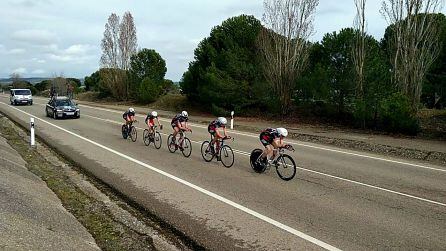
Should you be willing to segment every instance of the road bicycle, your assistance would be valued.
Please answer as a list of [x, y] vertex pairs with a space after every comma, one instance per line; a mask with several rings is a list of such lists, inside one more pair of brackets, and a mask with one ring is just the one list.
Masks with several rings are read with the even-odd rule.
[[[155, 125], [153, 126], [153, 130], [151, 133], [149, 129], [145, 129], [143, 132], [143, 141], [146, 146], [148, 146], [153, 142], [154, 145], [156, 149], [160, 149], [162, 144], [162, 138], [160, 133], [157, 129], [157, 126]], [[159, 128], [162, 129], [162, 128], [163, 127]]]
[[295, 152], [294, 148], [290, 144], [286, 147], [280, 148], [274, 150], [276, 154], [276, 158], [270, 162], [263, 159], [261, 157], [263, 150], [259, 149], [256, 149], [251, 152], [250, 158], [250, 162], [251, 166], [255, 172], [259, 173], [263, 173], [272, 166], [276, 168], [276, 172], [281, 179], [287, 181], [293, 179], [296, 173], [296, 165], [292, 157], [284, 153], [286, 149], [287, 150]]
[[137, 130], [135, 126], [133, 126], [133, 123], [138, 121], [133, 121], [135, 122], [130, 122], [128, 125], [124, 124], [123, 123], [122, 128], [121, 130], [123, 138], [126, 139], [129, 137], [134, 142], [136, 142], [137, 138]]
[[210, 162], [216, 157], [218, 162], [219, 160], [225, 167], [230, 168], [234, 163], [234, 154], [232, 148], [228, 145], [224, 143], [231, 138], [234, 142], [234, 138], [227, 137], [220, 139], [219, 140], [219, 149], [214, 150], [211, 144], [210, 143], [212, 140], [212, 135], [210, 141], [204, 141], [201, 146], [201, 153], [203, 158], [206, 162]]
[[180, 130], [177, 135], [177, 139], [173, 142], [172, 143], [173, 134], [169, 134], [167, 142], [169, 151], [172, 153], [177, 152], [175, 151], [179, 149], [185, 157], [189, 157], [191, 154], [192, 150], [192, 146], [191, 142], [184, 134], [185, 130]]

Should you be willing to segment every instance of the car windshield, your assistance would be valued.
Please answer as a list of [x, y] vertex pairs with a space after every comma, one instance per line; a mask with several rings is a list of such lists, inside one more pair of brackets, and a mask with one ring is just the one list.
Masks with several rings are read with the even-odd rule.
[[30, 90], [16, 90], [14, 91], [15, 95], [31, 95], [31, 94]]
[[69, 99], [65, 100], [56, 100], [56, 106], [71, 106], [75, 105], [70, 101], [72, 100], [68, 100]]

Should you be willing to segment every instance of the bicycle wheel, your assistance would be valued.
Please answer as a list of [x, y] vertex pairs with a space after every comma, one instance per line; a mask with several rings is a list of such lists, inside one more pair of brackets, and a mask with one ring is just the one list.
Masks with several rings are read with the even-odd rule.
[[211, 162], [215, 155], [211, 152], [211, 148], [210, 143], [209, 141], [204, 141], [201, 146], [201, 152], [203, 159], [207, 162]]
[[171, 143], [172, 141], [173, 136], [171, 133], [168, 137], [167, 143], [169, 151], [172, 153], [174, 153], [177, 149], [176, 145]]
[[251, 166], [255, 172], [259, 173], [263, 173], [266, 169], [266, 165], [260, 164], [262, 163], [257, 163], [258, 158], [260, 157], [263, 152], [261, 149], [255, 149], [251, 152], [250, 157], [250, 162]]
[[162, 138], [160, 133], [158, 132], [156, 132], [153, 139], [154, 143], [156, 149], [160, 149], [162, 144]]
[[133, 125], [130, 130], [130, 136], [132, 141], [135, 142], [136, 142], [137, 138], [137, 130]]
[[277, 160], [276, 169], [277, 173], [282, 180], [288, 181], [294, 178], [294, 177], [296, 173], [296, 166], [294, 160], [288, 155], [284, 154], [284, 155], [279, 156]]
[[121, 129], [122, 135], [122, 136], [125, 140], [126, 139], [128, 138], [127, 127], [125, 124], [121, 126], [123, 127]]
[[234, 155], [233, 151], [231, 147], [227, 145], [224, 145], [220, 150], [220, 159], [222, 163], [226, 168], [230, 168], [234, 163]]
[[186, 137], [184, 137], [184, 139], [181, 145], [182, 145], [182, 153], [185, 157], [189, 157], [191, 155], [192, 149], [192, 145], [190, 140]]
[[148, 130], [149, 129], [145, 129], [143, 132], [143, 141], [146, 146], [149, 146], [151, 142], [150, 138], [150, 134]]

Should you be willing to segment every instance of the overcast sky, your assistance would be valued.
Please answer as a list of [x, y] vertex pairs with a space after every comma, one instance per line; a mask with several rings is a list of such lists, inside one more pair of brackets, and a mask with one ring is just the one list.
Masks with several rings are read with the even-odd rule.
[[[193, 58], [193, 52], [199, 42], [210, 33], [212, 27], [218, 25], [227, 18], [241, 14], [251, 14], [261, 19], [263, 4], [262, 0], [142, 0], [15, 0], [0, 0], [0, 78], [7, 77], [14, 72], [26, 77], [49, 77], [62, 73], [67, 77], [82, 78], [99, 69], [99, 60], [101, 53], [100, 44], [103, 34], [105, 22], [110, 14], [114, 12], [121, 16], [126, 11], [130, 11], [133, 15], [137, 29], [138, 42], [139, 48], [153, 48], [166, 60], [168, 69], [166, 77], [175, 81], [179, 80]], [[325, 33], [335, 31], [351, 26], [355, 15], [353, 0], [320, 0], [315, 19], [315, 33], [311, 40], [319, 41]], [[368, 0], [367, 12], [368, 32], [380, 40], [387, 25], [379, 12], [381, 0]]]

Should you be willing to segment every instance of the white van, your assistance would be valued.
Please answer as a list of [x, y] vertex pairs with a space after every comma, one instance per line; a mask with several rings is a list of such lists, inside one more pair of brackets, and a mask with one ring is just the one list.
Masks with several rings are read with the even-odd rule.
[[30, 89], [11, 89], [10, 92], [10, 101], [11, 105], [16, 105], [23, 104], [32, 105], [33, 103], [32, 94]]

